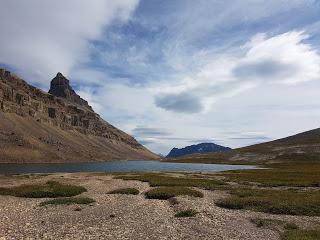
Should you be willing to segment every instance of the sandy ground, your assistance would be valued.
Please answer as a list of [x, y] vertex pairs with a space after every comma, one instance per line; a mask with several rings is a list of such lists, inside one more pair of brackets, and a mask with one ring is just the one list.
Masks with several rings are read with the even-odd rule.
[[[226, 195], [223, 191], [207, 191], [201, 190], [204, 194], [204, 198], [178, 197], [179, 204], [172, 205], [169, 201], [145, 199], [143, 193], [150, 188], [148, 184], [137, 181], [126, 181], [114, 179], [109, 175], [103, 175], [79, 173], [77, 174], [55, 174], [47, 176], [39, 176], [27, 178], [20, 177], [13, 179], [9, 177], [0, 177], [0, 186], [10, 186], [31, 183], [45, 182], [49, 180], [56, 180], [62, 183], [74, 184], [86, 187], [88, 191], [80, 195], [94, 198], [97, 202], [90, 205], [48, 206], [38, 206], [45, 199], [36, 199], [18, 198], [10, 196], [0, 196], [0, 240], [9, 239], [132, 239], [220, 239], [236, 240], [279, 239], [279, 226], [275, 225], [268, 227], [259, 228], [249, 220], [253, 218], [263, 218], [293, 222], [303, 227], [309, 227], [320, 223], [320, 217], [302, 217], [266, 214], [240, 210], [228, 210], [215, 206], [214, 201]], [[140, 195], [109, 195], [108, 191], [123, 187], [134, 187], [140, 190]], [[173, 216], [178, 210], [184, 210], [190, 208], [196, 209], [199, 213], [194, 218], [177, 218]], [[79, 206], [82, 211], [74, 211]]]

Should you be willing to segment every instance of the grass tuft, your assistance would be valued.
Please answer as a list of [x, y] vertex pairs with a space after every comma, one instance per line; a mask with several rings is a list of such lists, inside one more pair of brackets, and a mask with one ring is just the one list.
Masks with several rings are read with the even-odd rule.
[[149, 199], [160, 199], [165, 200], [178, 196], [182, 195], [187, 196], [199, 197], [202, 198], [203, 196], [204, 195], [200, 192], [196, 190], [184, 187], [160, 187], [152, 189], [145, 193], [145, 196]]
[[254, 218], [249, 220], [251, 221], [251, 222], [257, 226], [255, 227], [262, 228], [269, 228], [273, 226], [280, 226], [278, 225], [282, 226], [284, 223], [283, 221], [274, 219], [262, 218]]
[[295, 230], [299, 229], [299, 226], [294, 223], [286, 223], [284, 227], [284, 229], [289, 230]]
[[49, 181], [45, 184], [41, 185], [23, 185], [15, 187], [5, 188], [0, 188], [0, 195], [7, 195], [19, 197], [32, 198], [47, 198], [64, 197], [68, 197], [75, 196], [87, 191], [84, 187], [72, 185], [65, 185], [58, 182], [53, 181]]
[[[86, 197], [71, 197], [69, 198], [58, 198], [42, 202], [41, 205], [41, 206], [50, 205], [63, 205], [80, 204], [88, 204], [96, 202], [94, 201], [96, 200]], [[77, 211], [79, 211], [78, 209]]]
[[320, 238], [320, 230], [288, 230], [281, 235], [281, 240], [319, 240]]
[[184, 217], [194, 217], [197, 213], [198, 215], [198, 212], [192, 209], [188, 209], [188, 210], [181, 211], [175, 214], [175, 217], [179, 217], [177, 218]]
[[109, 192], [107, 193], [112, 194], [122, 194], [133, 195], [137, 195], [139, 194], [139, 190], [134, 188], [119, 188], [121, 189], [116, 189]]
[[231, 196], [217, 201], [216, 205], [224, 208], [233, 209], [243, 209], [269, 213], [276, 214], [300, 215], [315, 216], [320, 216], [320, 192], [318, 191], [301, 192], [286, 190], [272, 190], [250, 189], [243, 189], [231, 191]]
[[256, 218], [254, 219], [249, 220], [256, 225], [256, 227], [260, 228], [265, 226], [266, 224], [266, 223], [264, 219]]

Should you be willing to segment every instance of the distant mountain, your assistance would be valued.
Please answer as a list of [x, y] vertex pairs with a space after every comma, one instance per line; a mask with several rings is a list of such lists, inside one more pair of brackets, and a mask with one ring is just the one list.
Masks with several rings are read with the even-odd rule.
[[4, 69], [0, 69], [0, 163], [22, 163], [89, 162], [113, 160], [150, 159], [158, 159], [159, 157], [151, 152], [139, 143], [131, 136], [113, 126], [104, 120], [96, 113], [93, 110], [86, 100], [82, 99], [72, 88], [68, 79], [59, 73], [52, 79], [49, 94], [37, 88], [30, 85], [26, 82], [8, 71]]
[[300, 133], [295, 135], [272, 141], [235, 149], [226, 152], [214, 153], [204, 153], [185, 156], [174, 160], [178, 162], [193, 162], [216, 163], [231, 163], [235, 164], [248, 163], [258, 164], [263, 163], [280, 163], [296, 161], [320, 161], [320, 128]]
[[186, 155], [197, 153], [207, 153], [218, 152], [222, 152], [227, 151], [232, 149], [228, 147], [226, 147], [212, 143], [200, 143], [200, 144], [188, 146], [180, 149], [178, 148], [173, 148], [167, 156], [167, 158], [173, 158], [180, 157]]

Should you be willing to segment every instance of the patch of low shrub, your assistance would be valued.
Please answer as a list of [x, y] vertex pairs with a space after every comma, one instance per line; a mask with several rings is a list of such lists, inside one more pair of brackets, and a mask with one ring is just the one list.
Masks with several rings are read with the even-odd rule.
[[296, 230], [300, 228], [294, 223], [286, 223], [284, 227], [284, 229], [289, 230]]
[[116, 189], [109, 192], [107, 193], [112, 194], [124, 194], [133, 195], [137, 195], [139, 194], [139, 190], [134, 188], [119, 188], [121, 189]]
[[[242, 183], [250, 183], [254, 182], [266, 187], [284, 186], [295, 187], [320, 187], [320, 165], [319, 161], [313, 162], [308, 162], [307, 159], [300, 159], [298, 162], [293, 159], [289, 158], [287, 163], [270, 164], [265, 166], [269, 169], [236, 170], [225, 172], [220, 174], [226, 177], [231, 181], [234, 181]], [[279, 162], [283, 162], [285, 160], [279, 160]], [[294, 158], [294, 155], [289, 155]]]
[[287, 230], [289, 231], [285, 231], [281, 236], [281, 240], [319, 240], [320, 238], [320, 230]]
[[202, 188], [208, 190], [212, 190], [218, 188], [222, 185], [225, 185], [225, 183], [221, 181], [213, 179], [196, 178], [182, 177], [178, 177], [166, 176], [162, 174], [152, 173], [143, 173], [145, 174], [127, 175], [122, 175], [114, 177], [117, 179], [130, 180], [136, 180], [144, 182], [148, 182], [152, 187], [164, 186], [168, 187], [172, 186], [195, 187]]
[[228, 197], [217, 201], [216, 205], [224, 208], [233, 209], [243, 209], [276, 214], [300, 215], [315, 216], [320, 216], [320, 191], [315, 191], [301, 192], [289, 190], [279, 190], [245, 189], [240, 189], [238, 190], [231, 191], [231, 195]]
[[45, 184], [41, 185], [23, 185], [14, 187], [4, 188], [0, 188], [0, 195], [9, 195], [18, 197], [35, 198], [47, 198], [64, 197], [68, 197], [75, 196], [87, 191], [84, 187], [72, 185], [65, 185], [55, 181], [49, 181]]
[[185, 187], [159, 187], [157, 188], [152, 189], [145, 193], [145, 196], [149, 199], [160, 199], [165, 200], [178, 196], [182, 195], [187, 196], [198, 197], [202, 198], [204, 194], [199, 191]]
[[175, 217], [179, 217], [177, 218], [184, 217], [192, 217], [197, 216], [195, 215], [199, 213], [198, 212], [192, 209], [187, 209], [189, 210], [180, 211], [175, 214]]
[[[48, 205], [63, 205], [80, 204], [88, 204], [96, 202], [94, 201], [96, 200], [86, 197], [70, 197], [68, 198], [58, 198], [42, 202], [41, 205], [41, 206]], [[79, 211], [78, 209], [77, 211]]]

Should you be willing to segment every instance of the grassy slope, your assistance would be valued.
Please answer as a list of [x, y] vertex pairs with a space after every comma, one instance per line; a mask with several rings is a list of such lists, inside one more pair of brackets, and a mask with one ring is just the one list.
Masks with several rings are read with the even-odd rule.
[[236, 149], [226, 152], [219, 153], [197, 154], [182, 157], [172, 160], [179, 162], [191, 162], [214, 163], [244, 164], [267, 164], [281, 162], [288, 162], [304, 160], [320, 160], [320, 129], [316, 129], [305, 132], [292, 136], [269, 142]]

